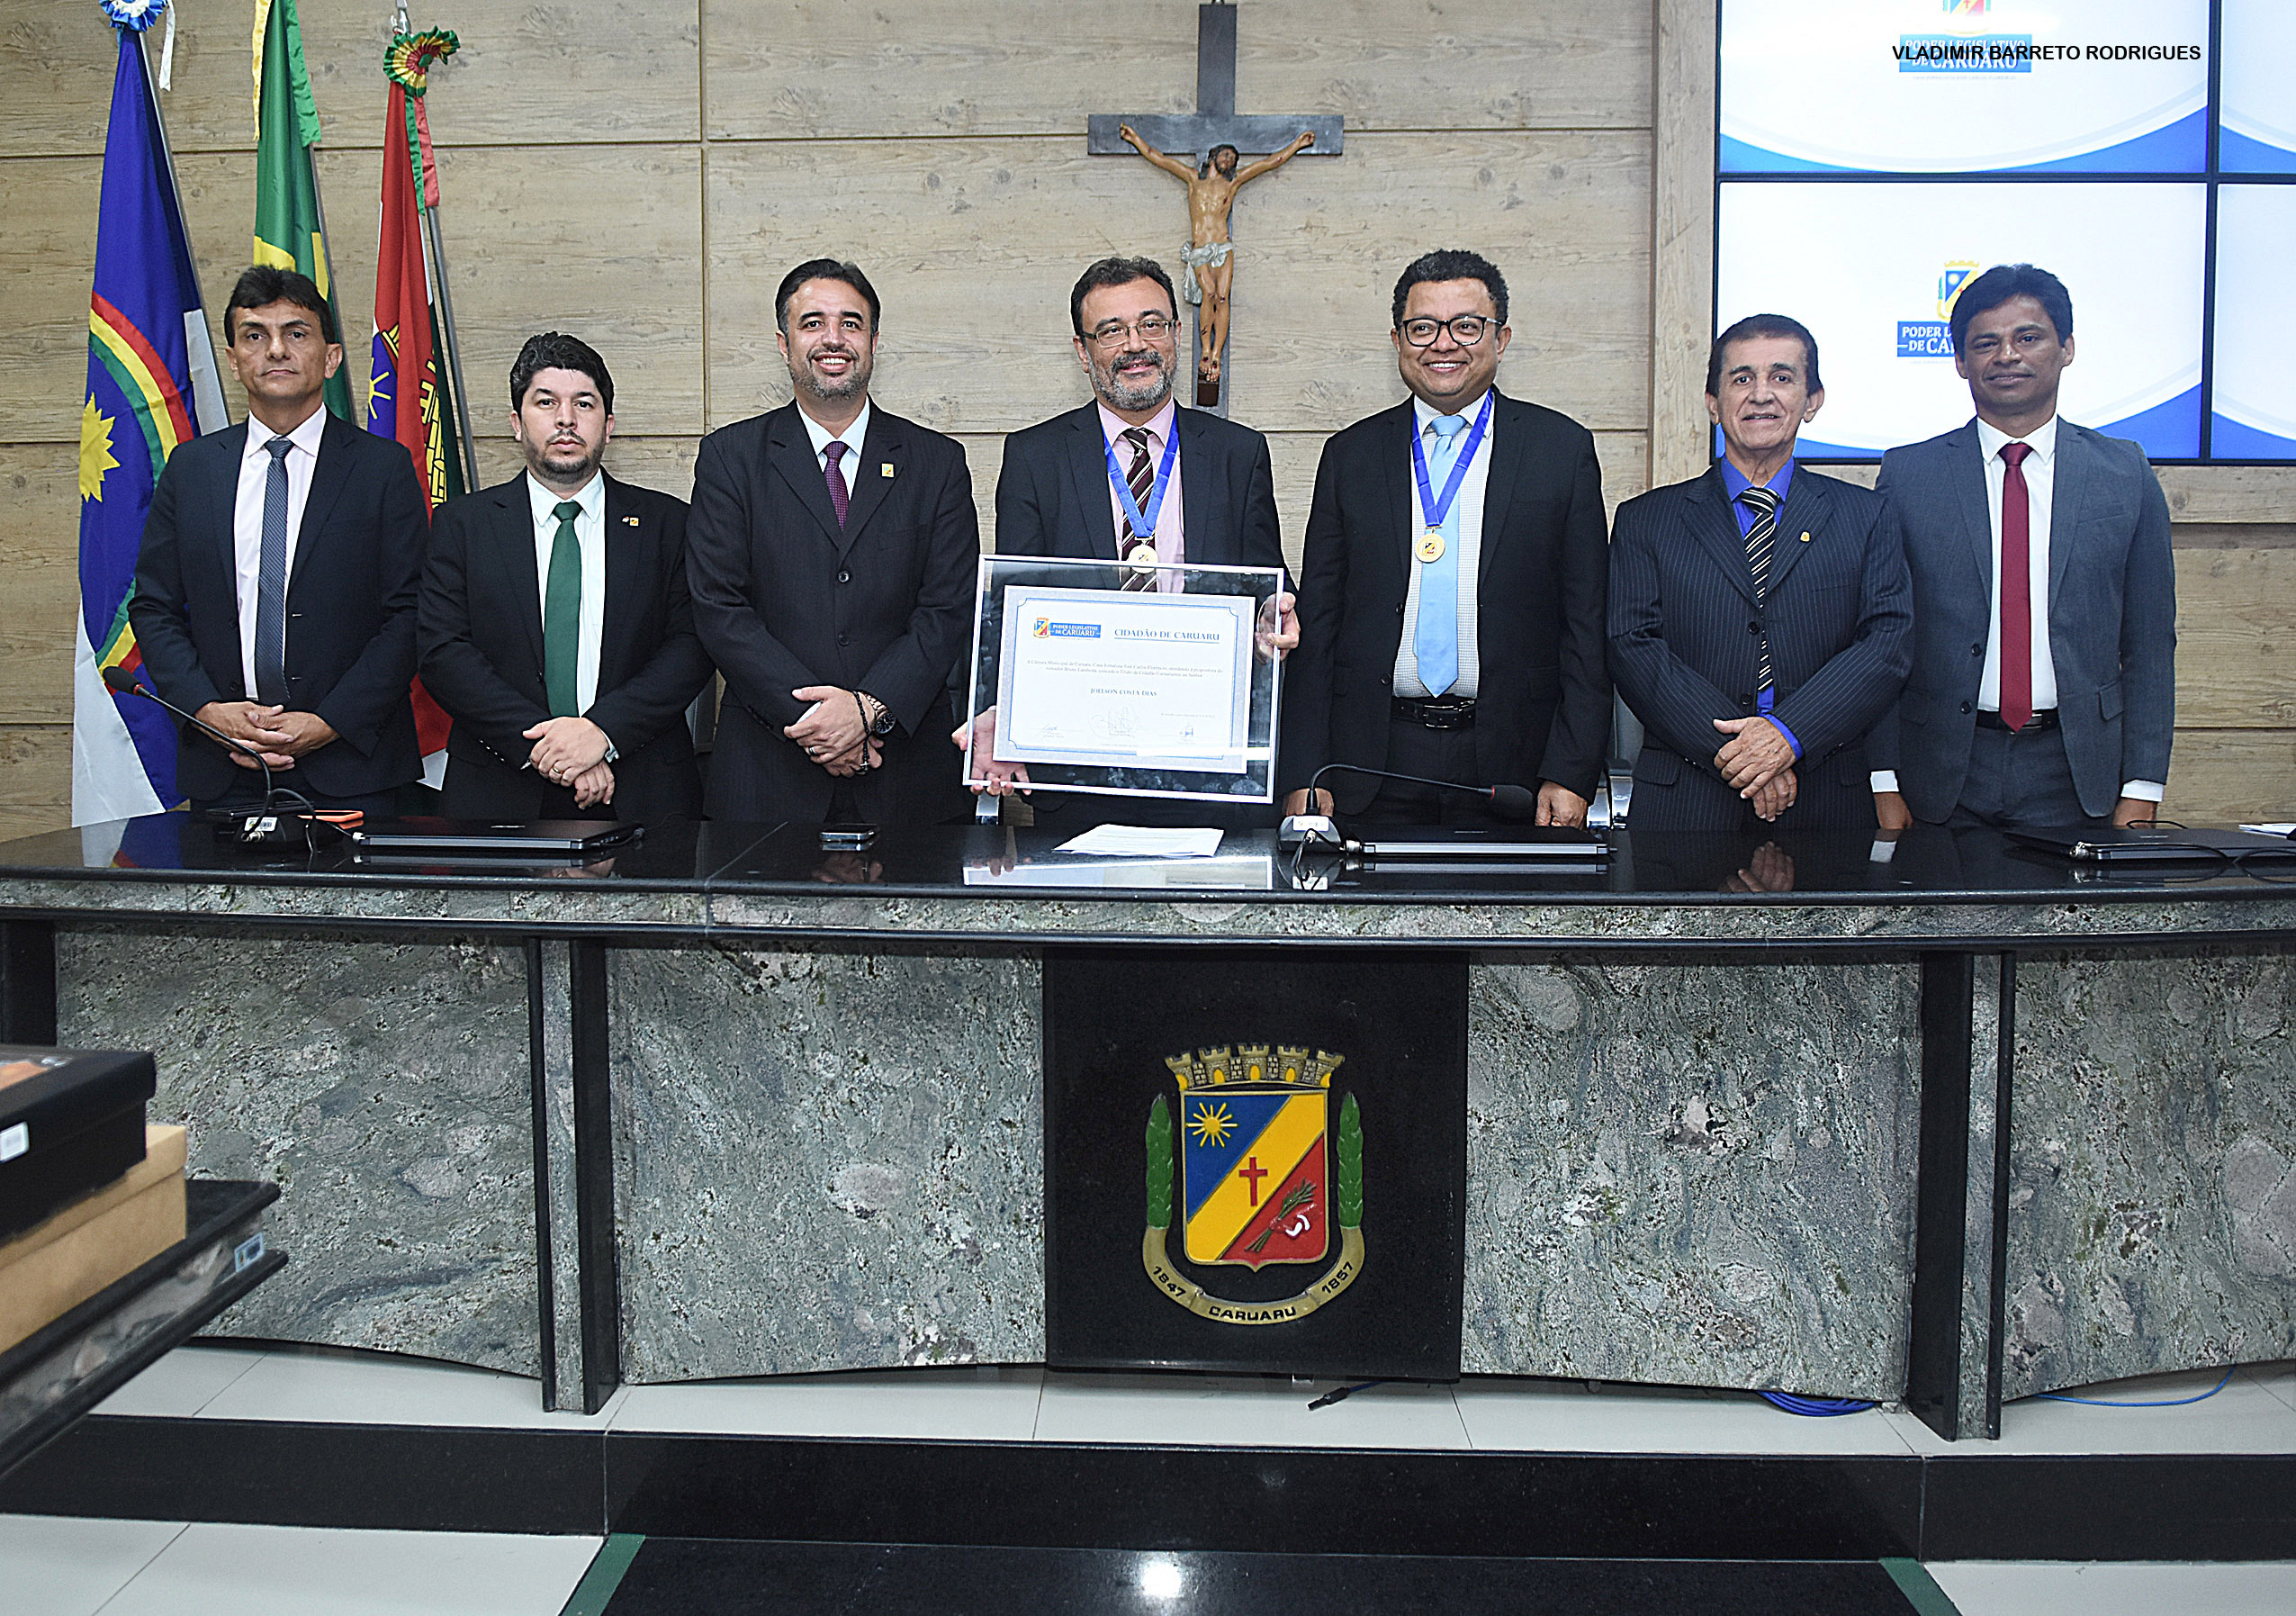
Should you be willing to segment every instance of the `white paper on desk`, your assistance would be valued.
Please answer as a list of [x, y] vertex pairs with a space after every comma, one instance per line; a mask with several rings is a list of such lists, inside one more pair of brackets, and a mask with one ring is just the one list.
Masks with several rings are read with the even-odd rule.
[[2239, 827], [2243, 832], [2270, 835], [2288, 836], [2296, 833], [2296, 823], [2280, 822], [2273, 823], [2243, 824]]
[[1209, 857], [1217, 852], [1223, 833], [1218, 828], [1158, 828], [1103, 824], [1060, 844], [1058, 852], [1102, 856], [1162, 858]]

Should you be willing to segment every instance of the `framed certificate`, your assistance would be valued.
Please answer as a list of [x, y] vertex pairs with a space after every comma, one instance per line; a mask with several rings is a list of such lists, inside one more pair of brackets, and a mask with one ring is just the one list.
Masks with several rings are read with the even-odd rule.
[[973, 742], [964, 759], [968, 784], [1023, 771], [1032, 790], [1266, 803], [1274, 799], [1273, 766], [1280, 666], [1269, 645], [1283, 579], [1280, 569], [1148, 565], [1017, 556], [982, 558], [972, 667]]

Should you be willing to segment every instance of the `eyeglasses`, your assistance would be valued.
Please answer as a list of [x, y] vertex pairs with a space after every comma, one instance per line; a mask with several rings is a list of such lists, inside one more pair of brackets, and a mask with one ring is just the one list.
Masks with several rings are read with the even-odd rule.
[[1173, 336], [1176, 330], [1176, 320], [1150, 313], [1133, 322], [1106, 320], [1088, 334], [1088, 339], [1099, 347], [1112, 347], [1125, 340], [1136, 331], [1140, 339], [1150, 344], [1161, 343]]
[[1423, 318], [1403, 320], [1399, 328], [1407, 342], [1415, 348], [1426, 348], [1434, 344], [1444, 331], [1448, 330], [1454, 341], [1463, 347], [1472, 347], [1480, 341], [1487, 330], [1497, 326], [1499, 321], [1481, 316], [1462, 315], [1444, 320]]

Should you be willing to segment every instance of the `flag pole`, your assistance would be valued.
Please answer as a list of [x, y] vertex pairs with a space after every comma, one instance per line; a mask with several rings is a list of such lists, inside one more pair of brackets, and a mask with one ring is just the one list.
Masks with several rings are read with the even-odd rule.
[[[204, 292], [195, 250], [185, 226], [181, 244], [200, 298], [202, 342], [192, 342], [187, 329], [187, 361], [192, 374], [194, 418], [198, 430], [204, 434], [230, 425], [210, 329], [205, 325]], [[178, 221], [185, 219], [181, 190], [161, 102], [140, 32], [133, 39], [164, 160], [163, 178]]]
[[475, 467], [474, 446], [459, 341], [455, 327], [445, 257], [439, 242], [435, 211], [426, 203], [421, 210], [420, 225], [437, 296], [441, 342], [446, 350], [446, 363], [440, 374], [451, 377], [451, 404], [459, 425], [465, 489], [475, 492], [480, 486]]

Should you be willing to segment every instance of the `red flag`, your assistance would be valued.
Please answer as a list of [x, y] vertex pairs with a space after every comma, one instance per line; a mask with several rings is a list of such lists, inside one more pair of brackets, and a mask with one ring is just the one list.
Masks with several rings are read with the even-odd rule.
[[[382, 219], [377, 266], [372, 384], [366, 424], [368, 431], [395, 439], [408, 447], [432, 510], [448, 493], [446, 440], [431, 324], [430, 300], [410, 147], [406, 90], [393, 80], [389, 92], [383, 150]], [[446, 747], [452, 721], [417, 681], [412, 690], [419, 749], [426, 758]]]

